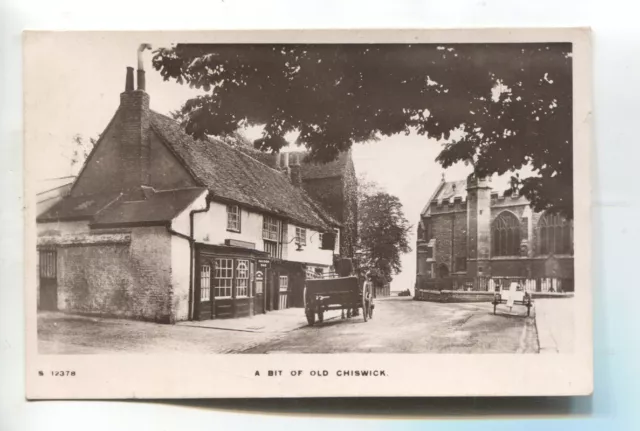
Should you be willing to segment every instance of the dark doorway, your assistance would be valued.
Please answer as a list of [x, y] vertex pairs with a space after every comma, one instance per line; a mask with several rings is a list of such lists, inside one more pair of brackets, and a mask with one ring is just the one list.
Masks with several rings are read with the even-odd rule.
[[57, 304], [57, 255], [56, 250], [41, 250], [39, 253], [39, 271], [40, 293], [40, 309], [53, 311], [58, 309]]
[[445, 278], [449, 276], [449, 271], [448, 267], [444, 264], [440, 264], [438, 268], [438, 276], [441, 278]]

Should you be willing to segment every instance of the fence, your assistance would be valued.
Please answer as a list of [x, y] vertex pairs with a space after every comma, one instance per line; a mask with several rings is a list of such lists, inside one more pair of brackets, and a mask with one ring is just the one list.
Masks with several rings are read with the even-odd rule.
[[525, 291], [531, 292], [554, 293], [574, 292], [574, 280], [567, 278], [555, 278], [549, 277], [533, 278], [501, 276], [493, 276], [491, 277], [450, 277], [430, 279], [423, 278], [417, 280], [416, 291], [416, 295], [420, 291], [441, 291], [446, 290], [451, 291], [492, 292], [507, 288], [512, 282], [516, 282], [523, 286]]
[[373, 297], [386, 297], [390, 296], [390, 283], [386, 283], [382, 286], [376, 286], [375, 289], [375, 296]]

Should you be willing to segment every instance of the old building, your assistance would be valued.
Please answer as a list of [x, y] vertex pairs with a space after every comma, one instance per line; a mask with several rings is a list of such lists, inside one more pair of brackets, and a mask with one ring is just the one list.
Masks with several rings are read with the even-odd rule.
[[438, 285], [456, 289], [468, 288], [482, 290], [491, 290], [502, 280], [521, 279], [529, 290], [548, 291], [573, 291], [573, 224], [558, 215], [534, 212], [525, 198], [516, 194], [494, 191], [490, 179], [472, 177], [459, 181], [441, 181], [421, 213], [417, 237], [417, 269], [416, 288], [422, 288]]
[[[293, 166], [300, 166], [298, 178], [306, 192], [326, 211], [343, 226], [339, 240], [342, 257], [353, 258], [357, 241], [357, 180], [351, 150], [340, 153], [336, 160], [324, 163], [311, 161], [307, 152], [303, 151], [298, 151], [275, 154], [262, 153], [245, 145], [237, 147], [242, 151], [270, 166], [283, 172], [291, 174]], [[298, 173], [294, 167], [294, 175]]]
[[302, 303], [302, 290], [306, 274], [331, 272], [335, 254], [340, 254], [341, 223], [306, 191], [300, 179], [300, 165], [293, 162], [285, 172], [273, 168], [229, 144], [215, 139], [196, 140], [185, 133], [175, 121], [150, 109], [150, 96], [145, 92], [144, 71], [137, 70], [138, 87], [134, 89], [133, 69], [128, 67], [124, 92], [120, 96], [120, 105], [89, 156], [67, 196], [38, 216], [39, 282], [39, 306], [43, 308], [150, 320], [169, 323], [184, 320], [247, 316]]

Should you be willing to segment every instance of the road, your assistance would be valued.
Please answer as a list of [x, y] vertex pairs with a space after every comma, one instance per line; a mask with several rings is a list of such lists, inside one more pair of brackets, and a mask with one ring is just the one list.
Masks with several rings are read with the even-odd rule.
[[373, 319], [366, 322], [360, 317], [345, 320], [335, 319], [313, 327], [304, 327], [290, 333], [285, 337], [264, 343], [242, 351], [242, 353], [537, 353], [538, 346], [534, 319], [525, 317], [526, 308], [515, 306], [510, 312], [504, 305], [497, 315], [493, 315], [491, 303], [453, 303], [449, 304], [415, 301], [408, 297], [395, 297], [377, 301]]
[[[538, 351], [538, 339], [533, 318], [525, 317], [526, 308], [515, 306], [510, 314], [505, 305], [498, 315], [493, 315], [491, 303], [454, 303], [448, 304], [414, 301], [409, 297], [394, 297], [377, 301], [373, 319], [365, 323], [361, 317], [328, 320], [313, 327], [304, 326], [289, 332], [251, 332], [176, 325], [165, 325], [130, 320], [77, 316], [60, 313], [40, 313], [38, 317], [38, 344], [40, 353], [49, 354], [163, 353], [345, 353], [527, 353]], [[269, 313], [264, 317], [278, 319], [275, 314]], [[301, 322], [305, 319], [300, 308]]]

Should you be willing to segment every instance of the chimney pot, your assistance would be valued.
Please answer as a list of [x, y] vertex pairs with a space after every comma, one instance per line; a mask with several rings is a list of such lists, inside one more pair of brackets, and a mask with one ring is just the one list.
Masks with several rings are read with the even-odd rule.
[[145, 75], [145, 71], [138, 68], [137, 73], [137, 89], [141, 91], [145, 91], [146, 87]]
[[134, 90], [134, 77], [133, 73], [134, 69], [131, 67], [127, 67], [126, 75], [125, 92], [129, 92]]

